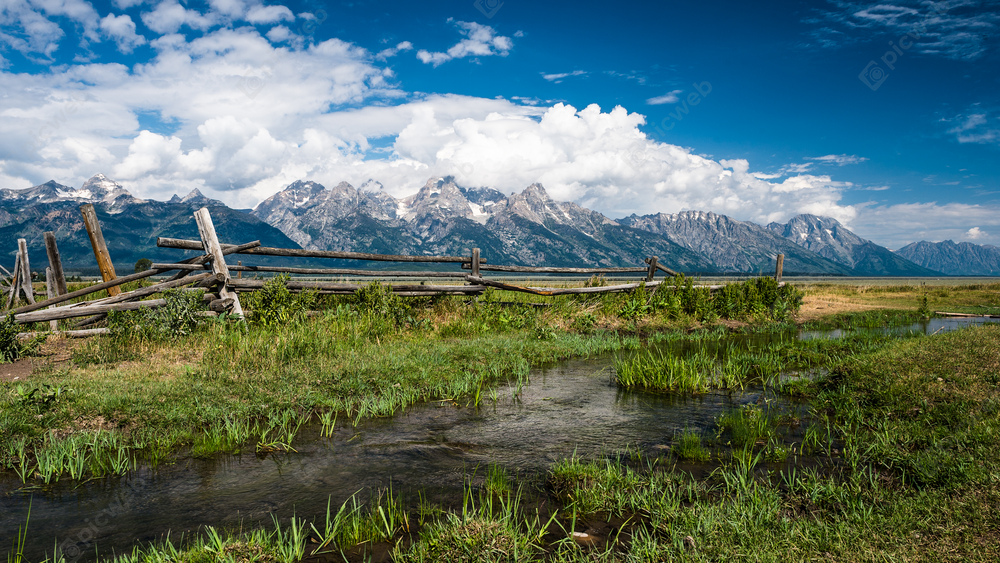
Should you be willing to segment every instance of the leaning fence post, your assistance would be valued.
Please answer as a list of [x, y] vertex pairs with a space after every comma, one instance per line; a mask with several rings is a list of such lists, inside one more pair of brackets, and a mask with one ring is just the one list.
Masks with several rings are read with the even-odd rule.
[[783, 254], [778, 254], [777, 256], [775, 276], [775, 280], [779, 283], [781, 283], [783, 266], [784, 256]]
[[649, 266], [646, 279], [647, 282], [653, 282], [655, 274], [657, 270], [657, 257], [652, 255], [647, 261]]
[[[93, 204], [85, 204], [80, 207], [83, 218], [102, 277], [103, 281], [107, 282], [116, 279], [116, 274], [109, 254]], [[118, 296], [121, 291], [119, 287], [116, 286], [107, 288], [108, 296]]]
[[54, 279], [56, 295], [65, 295], [68, 291], [54, 232], [44, 232], [44, 239], [49, 262]]
[[29, 304], [35, 304], [33, 292], [26, 240], [24, 239], [18, 239], [18, 250], [20, 266], [20, 287], [26, 298]]
[[230, 274], [224, 258], [223, 250], [217, 236], [209, 210], [204, 207], [194, 213], [205, 253], [211, 256], [211, 262], [214, 273], [224, 275], [224, 280], [219, 291], [219, 299], [233, 299], [232, 311], [235, 316], [242, 318], [243, 314], [242, 307], [236, 292], [230, 289]]
[[[54, 276], [52, 267], [46, 267], [46, 286], [47, 300], [56, 297], [56, 292], [55, 287]], [[54, 332], [58, 331], [58, 320], [50, 320], [50, 329]]]
[[20, 287], [20, 256], [19, 252], [16, 256], [10, 286], [5, 305], [5, 309], [9, 309], [16, 301], [16, 297]]
[[473, 248], [471, 255], [471, 275], [476, 277], [480, 276], [480, 248]]

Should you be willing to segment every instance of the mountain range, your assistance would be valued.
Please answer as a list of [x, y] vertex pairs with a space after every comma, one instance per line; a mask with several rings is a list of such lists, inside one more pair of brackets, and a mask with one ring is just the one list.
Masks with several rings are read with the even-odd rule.
[[1000, 276], [1000, 247], [989, 245], [978, 245], [967, 242], [955, 243], [949, 239], [938, 243], [923, 241], [910, 244], [898, 250], [898, 255], [924, 267], [944, 272], [948, 272], [953, 275]]
[[[23, 190], [0, 189], [0, 240], [8, 242], [4, 262], [12, 262], [16, 238], [28, 238], [31, 262], [39, 271], [47, 262], [41, 233], [55, 230], [66, 269], [89, 273], [96, 269], [89, 242], [80, 218], [79, 205], [93, 202], [118, 271], [129, 271], [136, 260], [173, 261], [184, 253], [155, 247], [156, 237], [198, 238], [191, 212], [206, 205], [211, 210], [221, 241], [239, 243], [258, 239], [266, 246], [416, 255], [466, 255], [476, 246], [491, 264], [567, 266], [639, 266], [645, 257], [656, 255], [660, 263], [677, 271], [704, 273], [773, 273], [776, 254], [785, 254], [785, 273], [856, 276], [930, 276], [956, 272], [960, 258], [942, 262], [906, 248], [946, 243], [915, 243], [896, 253], [860, 237], [832, 218], [800, 214], [784, 224], [760, 225], [709, 212], [694, 211], [631, 216], [615, 220], [571, 202], [554, 201], [539, 183], [509, 196], [493, 189], [460, 187], [452, 177], [432, 178], [413, 195], [397, 199], [372, 179], [356, 188], [345, 181], [329, 189], [313, 181], [296, 181], [248, 211], [235, 210], [196, 191], [165, 202], [136, 198], [114, 181], [99, 173], [77, 189], [51, 182]], [[949, 243], [965, 251], [983, 255], [975, 272], [998, 272], [997, 247]], [[266, 257], [252, 257], [253, 264], [271, 263]]]

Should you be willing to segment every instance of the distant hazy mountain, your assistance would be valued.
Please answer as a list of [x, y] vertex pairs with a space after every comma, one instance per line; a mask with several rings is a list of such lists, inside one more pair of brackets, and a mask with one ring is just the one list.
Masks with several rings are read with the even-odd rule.
[[897, 254], [919, 265], [951, 275], [984, 276], [1000, 276], [1000, 247], [989, 245], [978, 245], [967, 242], [955, 243], [950, 240], [936, 243], [924, 241], [910, 244], [898, 250]]
[[868, 276], [934, 276], [942, 273], [916, 264], [884, 247], [856, 235], [833, 218], [804, 214], [793, 217], [787, 224], [769, 223], [767, 229], [823, 257], [853, 269], [857, 275]]
[[777, 254], [785, 254], [784, 271], [788, 273], [805, 273], [839, 275], [850, 275], [854, 273], [852, 268], [827, 259], [788, 240], [754, 223], [740, 221], [710, 212], [687, 211], [675, 214], [658, 213], [654, 215], [638, 216], [634, 214], [619, 221], [622, 224], [661, 235], [671, 241], [701, 254], [714, 263], [717, 269], [725, 272], [758, 273], [772, 274], [774, 270]]
[[[89, 274], [97, 271], [96, 263], [79, 208], [84, 203], [94, 204], [111, 257], [119, 274], [131, 273], [136, 260], [143, 258], [166, 262], [195, 253], [156, 248], [156, 238], [160, 236], [194, 239], [199, 238], [193, 212], [202, 207], [210, 207], [220, 239], [226, 242], [247, 242], [260, 239], [264, 245], [297, 248], [296, 244], [278, 230], [249, 214], [233, 210], [216, 200], [209, 199], [196, 190], [182, 198], [176, 196], [168, 202], [138, 199], [115, 182], [98, 173], [77, 189], [50, 182], [23, 190], [0, 189], [0, 240], [6, 244], [0, 251], [5, 267], [13, 265], [17, 238], [26, 238], [29, 249], [29, 260], [32, 270], [43, 273], [48, 263], [42, 234], [47, 231], [55, 231], [64, 269]], [[255, 263], [261, 264], [267, 261], [255, 258]]]
[[540, 184], [531, 185], [522, 192], [508, 197], [491, 188], [459, 188], [451, 177], [430, 179], [416, 194], [398, 200], [386, 192], [378, 182], [368, 181], [359, 190], [344, 181], [330, 190], [314, 182], [296, 182], [259, 204], [251, 213], [283, 232], [305, 248], [424, 255], [468, 255], [477, 246], [491, 263], [566, 266], [598, 265], [603, 266], [640, 265], [645, 257], [655, 255], [665, 264], [686, 271], [713, 270], [713, 264], [700, 255], [652, 233], [624, 226], [598, 213], [571, 203], [553, 201]]

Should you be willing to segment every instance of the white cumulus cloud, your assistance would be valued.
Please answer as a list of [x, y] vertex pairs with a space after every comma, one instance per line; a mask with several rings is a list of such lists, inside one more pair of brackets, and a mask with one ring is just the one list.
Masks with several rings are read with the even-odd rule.
[[106, 35], [114, 40], [118, 46], [119, 51], [126, 53], [131, 53], [135, 47], [146, 43], [146, 39], [142, 36], [136, 33], [136, 26], [130, 16], [126, 15], [115, 16], [114, 14], [108, 14], [106, 17], [100, 20], [100, 28]]
[[431, 52], [423, 49], [418, 51], [417, 58], [426, 64], [431, 64], [436, 67], [450, 60], [472, 56], [506, 56], [513, 47], [513, 42], [509, 37], [497, 35], [492, 27], [472, 22], [456, 21], [455, 26], [467, 37], [444, 52]]

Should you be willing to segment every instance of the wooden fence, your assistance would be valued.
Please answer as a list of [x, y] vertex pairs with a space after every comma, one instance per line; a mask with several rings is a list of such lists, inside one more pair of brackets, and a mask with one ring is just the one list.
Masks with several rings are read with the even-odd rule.
[[[434, 285], [410, 283], [389, 284], [393, 292], [401, 296], [479, 295], [489, 288], [548, 296], [632, 291], [642, 285], [652, 289], [664, 282], [654, 280], [657, 272], [676, 275], [674, 271], [659, 264], [656, 256], [646, 258], [644, 266], [573, 268], [491, 265], [475, 247], [468, 256], [414, 256], [264, 247], [257, 241], [240, 244], [224, 244], [219, 241], [209, 210], [204, 207], [193, 213], [201, 240], [158, 238], [158, 247], [200, 251], [204, 253], [175, 263], [153, 263], [149, 270], [121, 277], [116, 274], [92, 205], [81, 206], [84, 221], [102, 277], [103, 282], [72, 292], [68, 292], [54, 234], [49, 232], [44, 235], [49, 264], [46, 270], [46, 298], [36, 302], [32, 287], [26, 240], [18, 239], [18, 251], [13, 273], [0, 266], [0, 282], [6, 285], [6, 315], [13, 315], [17, 323], [49, 322], [54, 332], [60, 319], [82, 318], [72, 328], [81, 329], [103, 320], [109, 312], [158, 307], [167, 304], [164, 299], [142, 299], [169, 289], [204, 289], [205, 316], [226, 312], [239, 320], [244, 316], [238, 293], [262, 289], [264, 280], [243, 278], [242, 273], [280, 273], [381, 278], [401, 278], [450, 279], [465, 285]], [[251, 256], [269, 256], [411, 263], [458, 264], [459, 272], [378, 271], [358, 269], [270, 266], [230, 265], [225, 258], [233, 254]], [[644, 281], [599, 287], [562, 288], [520, 286], [485, 277], [484, 272], [540, 274], [644, 274]], [[363, 284], [289, 279], [284, 283], [290, 291], [313, 291], [323, 294], [351, 294], [362, 288]], [[120, 286], [126, 283], [174, 272], [168, 279], [132, 291], [122, 292]], [[88, 336], [101, 333], [107, 329], [63, 330], [66, 336]], [[68, 301], [106, 290], [108, 297], [65, 305]], [[783, 255], [778, 255], [776, 278], [780, 281]], [[27, 305], [11, 309], [21, 296]], [[714, 289], [722, 286], [702, 286]]]

